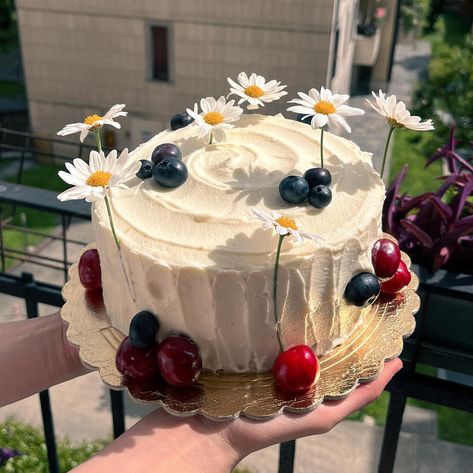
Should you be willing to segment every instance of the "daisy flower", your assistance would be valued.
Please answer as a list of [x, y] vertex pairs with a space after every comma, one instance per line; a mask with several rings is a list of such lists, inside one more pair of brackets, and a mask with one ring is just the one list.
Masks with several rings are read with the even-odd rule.
[[287, 109], [289, 111], [303, 115], [302, 121], [311, 116], [311, 125], [313, 129], [321, 128], [320, 147], [320, 151], [321, 167], [324, 168], [323, 153], [323, 145], [324, 131], [326, 126], [332, 126], [336, 127], [341, 126], [348, 132], [351, 133], [351, 129], [344, 117], [349, 116], [363, 115], [365, 111], [361, 109], [348, 106], [343, 104], [348, 100], [349, 95], [332, 94], [330, 90], [326, 89], [322, 86], [320, 93], [317, 89], [313, 88], [306, 94], [298, 91], [299, 98], [288, 102], [298, 104]]
[[109, 108], [111, 109], [102, 116], [96, 114], [87, 116], [82, 123], [76, 123], [68, 124], [56, 134], [60, 136], [64, 136], [76, 133], [80, 133], [80, 140], [82, 143], [90, 131], [97, 131], [104, 125], [110, 125], [120, 130], [121, 124], [113, 120], [120, 116], [126, 116], [128, 112], [122, 111], [126, 104], [117, 104]]
[[107, 189], [117, 186], [134, 176], [140, 167], [140, 162], [129, 158], [128, 151], [125, 148], [117, 159], [117, 150], [112, 150], [106, 157], [103, 152], [91, 151], [89, 157], [89, 164], [78, 158], [74, 159], [72, 163], [65, 163], [68, 172], [63, 171], [59, 171], [58, 176], [73, 187], [65, 191], [58, 195], [58, 199], [61, 201], [84, 199], [90, 203], [102, 198], [106, 198], [106, 193]]
[[298, 91], [299, 99], [290, 100], [289, 103], [295, 103], [298, 105], [289, 107], [288, 110], [295, 113], [302, 114], [304, 119], [311, 117], [311, 125], [314, 129], [329, 126], [336, 126], [341, 125], [346, 131], [350, 133], [351, 129], [344, 117], [349, 116], [363, 115], [365, 111], [359, 108], [355, 108], [343, 104], [349, 99], [349, 95], [332, 94], [330, 90], [322, 87], [319, 93], [318, 89], [313, 88], [306, 94]]
[[372, 94], [376, 102], [375, 104], [366, 99], [369, 104], [377, 113], [386, 118], [387, 123], [390, 126], [386, 142], [384, 151], [380, 176], [383, 177], [388, 149], [391, 137], [396, 128], [407, 128], [416, 131], [429, 131], [434, 129], [433, 123], [431, 119], [421, 122], [421, 118], [418, 116], [411, 116], [403, 101], [397, 102], [397, 99], [395, 95], [391, 95], [386, 99], [384, 94], [380, 89], [377, 96], [373, 91]]
[[397, 102], [397, 99], [395, 95], [391, 95], [386, 99], [384, 94], [380, 89], [377, 96], [373, 91], [372, 94], [376, 102], [375, 104], [366, 99], [370, 106], [379, 114], [386, 118], [387, 123], [392, 127], [397, 128], [406, 128], [417, 131], [429, 131], [434, 129], [433, 123], [431, 119], [421, 122], [421, 118], [418, 116], [411, 116], [410, 112], [406, 109], [405, 103], [402, 101]]
[[238, 83], [228, 77], [227, 80], [230, 85], [230, 95], [234, 94], [241, 97], [238, 103], [239, 106], [246, 101], [248, 102], [247, 109], [252, 110], [258, 109], [259, 107], [276, 100], [277, 100], [288, 93], [282, 90], [288, 87], [275, 80], [266, 82], [265, 77], [253, 73], [248, 77], [245, 72], [241, 72], [237, 77]]
[[214, 137], [217, 142], [226, 141], [225, 130], [235, 127], [229, 123], [238, 121], [243, 110], [240, 106], [234, 106], [235, 100], [226, 101], [225, 97], [221, 96], [218, 100], [212, 97], [203, 98], [199, 101], [202, 112], [198, 115], [198, 107], [196, 103], [193, 110], [186, 108], [187, 113], [194, 119], [193, 126], [198, 126], [200, 129], [199, 138], [203, 138], [211, 145]]
[[284, 237], [290, 235], [298, 242], [302, 242], [306, 239], [310, 239], [316, 241], [321, 239], [321, 238], [313, 234], [300, 231], [294, 219], [292, 218], [275, 212], [269, 213], [260, 209], [252, 208], [251, 210], [255, 217], [263, 222], [263, 228], [268, 229], [273, 228], [280, 237]]
[[256, 208], [252, 208], [251, 210], [255, 217], [261, 221], [263, 228], [268, 229], [273, 228], [279, 236], [275, 259], [273, 281], [273, 303], [276, 331], [278, 341], [281, 351], [285, 351], [282, 339], [280, 322], [278, 312], [277, 299], [278, 275], [280, 255], [283, 242], [286, 236], [291, 235], [297, 242], [303, 242], [304, 238], [314, 240], [319, 240], [317, 236], [312, 234], [301, 232], [293, 218], [273, 212], [271, 214], [263, 210]]

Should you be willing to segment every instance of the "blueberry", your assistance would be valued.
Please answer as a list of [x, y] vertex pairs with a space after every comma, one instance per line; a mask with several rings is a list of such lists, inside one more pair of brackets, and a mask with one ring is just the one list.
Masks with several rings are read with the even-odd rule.
[[300, 203], [307, 199], [308, 194], [309, 190], [309, 186], [307, 182], [303, 177], [299, 176], [288, 176], [280, 182], [279, 191], [281, 198], [285, 201], [289, 203], [296, 204]]
[[376, 276], [367, 272], [362, 272], [353, 277], [348, 284], [345, 290], [345, 298], [351, 303], [357, 306], [362, 307], [366, 306], [374, 302], [380, 291], [380, 283]]
[[186, 127], [194, 121], [195, 120], [186, 113], [188, 112], [183, 112], [185, 113], [180, 113], [175, 115], [171, 118], [170, 125], [172, 130], [175, 130]]
[[330, 188], [324, 185], [318, 185], [310, 189], [308, 196], [309, 203], [314, 207], [319, 209], [324, 208], [329, 205], [332, 199], [332, 194]]
[[318, 185], [330, 186], [332, 180], [330, 172], [324, 168], [311, 168], [306, 171], [303, 176], [307, 180], [310, 189]]
[[157, 146], [152, 152], [151, 159], [154, 164], [158, 164], [163, 160], [167, 158], [174, 158], [181, 159], [182, 155], [181, 150], [175, 145], [171, 143], [164, 143]]
[[171, 188], [178, 187], [186, 181], [188, 177], [187, 167], [181, 160], [173, 157], [169, 157], [158, 163], [153, 169], [153, 177], [157, 183], [164, 187]]
[[130, 323], [129, 334], [131, 345], [136, 348], [145, 349], [149, 348], [156, 343], [156, 338], [159, 327], [158, 319], [149, 311], [141, 311], [134, 316]]
[[137, 177], [144, 180], [145, 179], [152, 177], [153, 164], [151, 161], [145, 160], [140, 160], [141, 164], [141, 168], [139, 170], [136, 174]]

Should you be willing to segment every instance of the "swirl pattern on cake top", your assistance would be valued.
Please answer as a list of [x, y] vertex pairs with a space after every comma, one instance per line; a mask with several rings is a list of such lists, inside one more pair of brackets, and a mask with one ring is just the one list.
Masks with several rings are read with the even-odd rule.
[[[283, 118], [283, 116], [242, 115], [233, 129], [227, 131], [227, 142], [207, 146], [197, 139], [196, 130], [191, 126], [175, 131], [166, 130], [136, 149], [132, 155], [137, 159], [148, 159], [157, 144], [172, 142], [181, 148], [190, 178], [176, 189], [161, 189], [152, 178], [141, 182], [138, 178], [128, 181], [129, 189], [113, 189], [111, 200], [115, 223], [122, 247], [122, 262], [119, 257], [109, 228], [104, 202], [94, 203], [93, 219], [95, 236], [103, 268], [104, 299], [112, 324], [127, 334], [129, 321], [138, 310], [151, 310], [160, 320], [162, 337], [171, 330], [187, 333], [200, 347], [205, 368], [213, 370], [245, 371], [270, 369], [278, 351], [271, 295], [274, 258], [277, 242], [276, 233], [264, 229], [249, 209], [255, 207], [288, 215], [306, 232], [314, 233], [323, 239], [319, 244], [309, 240], [299, 245], [286, 238], [282, 249], [278, 301], [282, 322], [282, 335], [285, 345], [305, 343], [313, 345], [317, 354], [322, 354], [349, 336], [362, 319], [362, 311], [355, 316], [348, 310], [339, 310], [346, 284], [359, 271], [372, 271], [370, 253], [373, 242], [381, 236], [381, 210], [384, 197], [384, 185], [371, 164], [371, 156], [346, 139], [327, 133], [324, 138], [325, 164], [332, 174], [333, 200], [327, 208], [318, 211], [307, 203], [296, 206], [284, 203], [278, 192], [279, 182], [289, 174], [301, 175], [308, 169], [319, 165], [319, 132], [304, 124]], [[127, 287], [121, 264], [128, 272], [132, 288]]]

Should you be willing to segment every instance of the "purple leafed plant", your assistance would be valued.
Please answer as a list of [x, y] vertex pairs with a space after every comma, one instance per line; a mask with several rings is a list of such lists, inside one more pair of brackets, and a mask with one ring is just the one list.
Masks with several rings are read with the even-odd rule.
[[0, 467], [6, 464], [7, 461], [11, 458], [13, 458], [18, 457], [22, 455], [21, 453], [15, 450], [13, 450], [9, 448], [0, 448]]
[[444, 161], [447, 174], [439, 177], [440, 185], [437, 191], [424, 193], [417, 196], [410, 196], [406, 194], [400, 194], [400, 187], [408, 171], [408, 165], [404, 166], [387, 191], [383, 211], [383, 230], [391, 234], [398, 239], [400, 247], [417, 263], [424, 265], [433, 271], [443, 268], [458, 272], [473, 273], [473, 168], [471, 157], [473, 153], [473, 143], [469, 143], [471, 152], [469, 159], [462, 157], [456, 150], [455, 128], [452, 128], [448, 142], [436, 151], [432, 157], [427, 161], [426, 166], [439, 159]]

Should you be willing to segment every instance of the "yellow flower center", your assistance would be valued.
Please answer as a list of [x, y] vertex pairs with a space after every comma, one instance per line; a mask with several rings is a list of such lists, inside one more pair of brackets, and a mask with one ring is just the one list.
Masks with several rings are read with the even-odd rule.
[[223, 122], [224, 120], [224, 115], [221, 113], [216, 111], [212, 111], [207, 113], [203, 116], [205, 122], [210, 125], [217, 125]]
[[291, 229], [295, 231], [299, 230], [298, 229], [297, 225], [294, 219], [291, 218], [286, 216], [281, 216], [275, 220], [280, 226]]
[[106, 187], [112, 175], [111, 173], [104, 171], [94, 171], [88, 178], [86, 182], [87, 185], [94, 187]]
[[320, 101], [313, 105], [314, 112], [326, 115], [328, 115], [332, 114], [336, 112], [336, 109], [333, 104], [327, 101]]
[[391, 127], [398, 128], [402, 128], [406, 127], [404, 125], [400, 123], [396, 120], [393, 118], [389, 117], [385, 119], [387, 120], [387, 122]]
[[252, 98], [258, 98], [264, 95], [264, 91], [259, 87], [255, 85], [251, 85], [246, 88], [245, 89], [244, 91], [246, 95]]
[[97, 121], [102, 119], [103, 117], [96, 114], [95, 114], [87, 116], [84, 120], [84, 124], [88, 125], [92, 125]]

